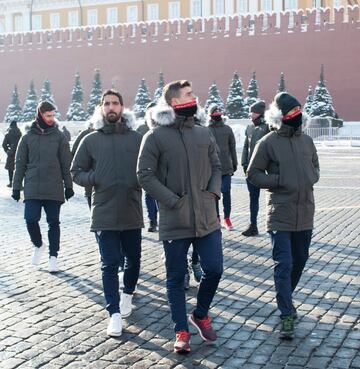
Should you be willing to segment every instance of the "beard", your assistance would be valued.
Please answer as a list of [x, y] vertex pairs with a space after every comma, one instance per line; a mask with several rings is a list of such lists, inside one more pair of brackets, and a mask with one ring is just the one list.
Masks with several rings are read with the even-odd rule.
[[119, 121], [121, 117], [121, 113], [117, 114], [114, 112], [110, 112], [106, 114], [105, 119], [110, 123], [115, 123]]

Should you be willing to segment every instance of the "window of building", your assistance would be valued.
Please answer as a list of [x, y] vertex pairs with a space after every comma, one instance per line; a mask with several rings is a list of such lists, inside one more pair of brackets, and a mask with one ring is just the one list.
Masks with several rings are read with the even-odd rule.
[[150, 21], [154, 21], [159, 19], [159, 5], [157, 4], [148, 4], [147, 9], [147, 19]]
[[258, 12], [258, 1], [253, 1], [249, 0], [249, 13], [254, 13]]
[[51, 13], [50, 16], [50, 28], [55, 29], [60, 28], [60, 14], [58, 13]]
[[107, 11], [107, 24], [114, 24], [118, 23], [118, 9], [116, 8], [108, 8]]
[[336, 8], [342, 6], [342, 1], [340, 0], [333, 0], [333, 6]]
[[223, 15], [225, 12], [224, 5], [224, 1], [222, 0], [214, 0], [214, 15]]
[[320, 8], [321, 6], [321, 0], [313, 0], [313, 7], [316, 8]]
[[38, 15], [32, 15], [32, 30], [41, 30], [42, 28], [42, 15], [36, 14]]
[[248, 11], [248, 0], [237, 0], [237, 13], [247, 13]]
[[192, 0], [191, 3], [191, 17], [197, 17], [202, 16], [202, 1], [200, 0]]
[[272, 11], [272, 0], [262, 0], [261, 3], [261, 10], [265, 12], [269, 12]]
[[69, 27], [75, 27], [79, 26], [79, 12], [77, 11], [69, 11], [68, 18], [68, 23]]
[[298, 6], [298, 4], [297, 0], [285, 0], [285, 10], [297, 10]]
[[96, 9], [91, 9], [87, 11], [87, 24], [93, 26], [98, 24], [98, 10]]
[[24, 20], [22, 15], [15, 15], [14, 20], [14, 28], [15, 32], [22, 32], [24, 29]]
[[127, 22], [130, 23], [134, 23], [138, 21], [138, 7], [136, 6], [128, 6], [127, 9]]
[[169, 2], [168, 8], [169, 12], [169, 19], [173, 19], [180, 18], [180, 2], [178, 1], [174, 2]]

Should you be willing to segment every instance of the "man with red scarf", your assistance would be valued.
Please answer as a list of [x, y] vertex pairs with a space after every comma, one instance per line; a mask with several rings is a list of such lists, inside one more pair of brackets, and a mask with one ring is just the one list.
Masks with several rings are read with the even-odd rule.
[[49, 255], [49, 272], [58, 272], [57, 260], [60, 244], [60, 224], [59, 220], [60, 208], [63, 203], [74, 195], [70, 170], [71, 156], [68, 141], [55, 122], [56, 107], [49, 102], [44, 101], [39, 103], [35, 120], [32, 124], [30, 129], [21, 139], [16, 153], [15, 170], [12, 197], [15, 201], [20, 201], [20, 191], [24, 178], [24, 187], [25, 219], [33, 247], [32, 264], [37, 265], [41, 262], [41, 257], [47, 246], [42, 237], [39, 225], [42, 207], [45, 210], [48, 227]]
[[167, 279], [167, 293], [176, 337], [174, 351], [180, 353], [190, 352], [190, 336], [186, 311], [186, 301], [184, 287], [184, 278], [187, 266], [187, 252], [191, 243], [199, 255], [201, 267], [204, 273], [199, 286], [196, 307], [189, 319], [206, 342], [214, 342], [217, 336], [211, 325], [211, 319], [208, 314], [209, 308], [217, 289], [223, 270], [223, 261], [220, 226], [217, 217], [215, 200], [221, 196], [221, 166], [218, 156], [215, 140], [207, 128], [195, 124], [196, 116], [200, 111], [190, 82], [182, 80], [170, 83], [164, 88], [161, 100], [154, 109], [152, 115], [154, 127], [144, 136], [140, 151], [137, 174], [141, 186], [158, 202], [160, 215], [159, 228], [159, 236], [164, 248]]

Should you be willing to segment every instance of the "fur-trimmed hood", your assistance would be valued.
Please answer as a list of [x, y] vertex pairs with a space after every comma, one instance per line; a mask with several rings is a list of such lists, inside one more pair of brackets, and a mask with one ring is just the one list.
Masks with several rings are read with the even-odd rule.
[[[103, 128], [106, 124], [106, 122], [103, 117], [100, 106], [97, 106], [92, 117], [90, 119], [91, 124], [92, 122], [94, 130], [99, 130]], [[134, 128], [136, 124], [136, 119], [134, 113], [127, 109], [124, 109], [121, 119], [126, 125], [129, 129], [134, 129]]]
[[[169, 105], [161, 98], [158, 103], [155, 107], [151, 109], [151, 126], [149, 126], [150, 129], [154, 128], [158, 126], [169, 126], [174, 123], [176, 119], [176, 115], [174, 109]], [[204, 110], [198, 105], [197, 112], [195, 116], [195, 123], [199, 125], [204, 126], [206, 121], [206, 116]]]
[[[279, 130], [283, 125], [283, 115], [281, 111], [277, 106], [275, 102], [272, 102], [269, 107], [269, 108], [265, 113], [265, 120], [268, 125], [270, 130]], [[302, 111], [302, 123], [301, 127], [303, 131], [307, 126], [308, 126], [310, 122], [310, 118], [307, 114], [306, 112]]]

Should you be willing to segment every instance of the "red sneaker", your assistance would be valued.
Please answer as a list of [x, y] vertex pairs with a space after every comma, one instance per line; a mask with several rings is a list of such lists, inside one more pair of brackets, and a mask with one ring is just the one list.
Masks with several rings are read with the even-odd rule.
[[229, 231], [233, 230], [233, 226], [231, 222], [230, 218], [225, 218], [224, 220], [224, 224], [225, 228]]
[[184, 330], [185, 331], [180, 331], [176, 333], [176, 340], [174, 346], [174, 352], [181, 354], [190, 352], [190, 336], [191, 336], [189, 332]]
[[196, 327], [200, 335], [203, 339], [204, 340], [208, 342], [212, 342], [216, 341], [217, 337], [217, 335], [211, 325], [211, 318], [208, 316], [203, 319], [199, 319], [195, 317], [193, 313], [189, 316], [189, 321]]

